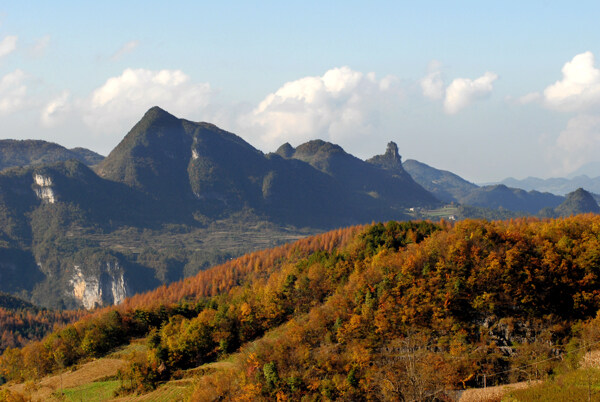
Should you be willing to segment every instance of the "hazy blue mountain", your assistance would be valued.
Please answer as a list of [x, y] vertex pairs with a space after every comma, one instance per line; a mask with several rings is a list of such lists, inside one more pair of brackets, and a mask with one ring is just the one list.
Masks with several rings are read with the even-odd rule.
[[[415, 160], [407, 160], [403, 165], [407, 172], [421, 185], [442, 200], [449, 202], [453, 202], [467, 206], [496, 210], [500, 209], [534, 215], [544, 208], [556, 208], [565, 198], [553, 194], [536, 191], [525, 191], [519, 188], [509, 187], [505, 185], [492, 185], [480, 187], [463, 179], [454, 173], [437, 169]], [[480, 210], [473, 216], [481, 216]]]
[[566, 177], [571, 178], [584, 175], [590, 177], [598, 177], [600, 174], [600, 162], [590, 162], [583, 165], [575, 171], [571, 173]]
[[563, 202], [565, 198], [549, 193], [543, 193], [536, 191], [527, 191], [516, 188], [510, 188], [504, 185], [491, 185], [477, 188], [467, 195], [459, 199], [460, 204], [494, 209], [503, 208], [511, 211], [526, 212], [533, 215], [537, 214], [540, 210], [546, 207], [554, 208]]
[[448, 202], [457, 202], [468, 195], [474, 190], [478, 188], [478, 186], [470, 182], [451, 172], [437, 169], [416, 160], [408, 160], [403, 163], [404, 169], [412, 176], [414, 180], [441, 200]]
[[591, 178], [585, 175], [579, 175], [569, 178], [555, 178], [543, 179], [534, 177], [530, 177], [520, 180], [512, 178], [505, 179], [499, 183], [512, 187], [521, 188], [528, 191], [533, 190], [544, 192], [548, 192], [559, 195], [564, 195], [574, 191], [579, 188], [584, 188], [591, 192], [600, 193], [600, 177]]
[[600, 213], [600, 207], [592, 195], [584, 189], [580, 188], [570, 193], [566, 197], [565, 201], [555, 208], [554, 213], [555, 211], [556, 216], [567, 216], [585, 213]]
[[87, 165], [94, 165], [100, 162], [104, 157], [90, 150], [83, 148], [75, 148], [70, 150], [60, 145], [54, 143], [38, 140], [9, 140], [0, 140], [0, 170], [12, 167], [21, 166], [34, 165], [64, 161], [71, 159], [75, 159]]

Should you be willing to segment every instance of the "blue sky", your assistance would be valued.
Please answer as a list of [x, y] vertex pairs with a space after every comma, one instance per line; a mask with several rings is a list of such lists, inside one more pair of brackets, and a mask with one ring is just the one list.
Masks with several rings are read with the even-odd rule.
[[57, 142], [68, 147], [85, 146], [107, 155], [150, 106], [157, 105], [184, 119], [210, 121], [237, 134], [267, 153], [286, 141], [294, 145], [317, 137], [337, 143], [362, 159], [384, 151], [388, 140], [397, 142], [402, 156], [455, 172], [472, 181], [493, 181], [509, 176], [563, 176], [582, 170], [597, 177], [600, 173], [585, 168], [600, 160], [600, 74], [595, 59], [600, 53], [599, 6], [597, 2], [569, 3], [545, 1], [511, 2], [318, 2], [110, 2], [22, 2], [0, 4], [0, 138], [37, 138]]

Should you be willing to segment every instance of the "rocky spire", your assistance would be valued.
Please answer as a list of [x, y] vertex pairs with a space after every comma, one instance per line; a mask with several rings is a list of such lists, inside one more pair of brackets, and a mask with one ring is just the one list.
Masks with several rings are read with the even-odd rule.
[[390, 141], [387, 145], [386, 151], [384, 155], [383, 156], [386, 160], [393, 161], [398, 162], [396, 163], [401, 163], [401, 157], [398, 152], [398, 147], [396, 143], [392, 141]]
[[403, 170], [401, 161], [401, 157], [398, 152], [398, 145], [392, 141], [387, 144], [386, 152], [382, 155], [377, 155], [367, 160], [367, 162], [378, 166], [385, 169], [392, 170]]

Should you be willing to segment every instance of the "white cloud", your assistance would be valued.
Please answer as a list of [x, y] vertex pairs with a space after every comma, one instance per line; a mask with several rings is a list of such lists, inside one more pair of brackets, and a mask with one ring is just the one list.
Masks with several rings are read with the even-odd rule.
[[442, 64], [436, 60], [432, 60], [428, 66], [429, 73], [419, 81], [423, 96], [432, 100], [443, 100], [444, 110], [447, 114], [455, 114], [475, 101], [487, 98], [493, 89], [493, 82], [498, 78], [497, 74], [491, 72], [487, 72], [482, 76], [476, 79], [462, 78], [455, 78], [446, 88], [441, 70]]
[[41, 118], [42, 124], [47, 127], [51, 127], [54, 126], [63, 120], [67, 112], [69, 112], [71, 108], [69, 101], [70, 95], [68, 91], [63, 91], [60, 95], [45, 105], [42, 111]]
[[493, 89], [493, 82], [498, 78], [497, 74], [490, 72], [486, 72], [484, 75], [474, 80], [466, 78], [457, 78], [447, 87], [444, 102], [444, 111], [449, 114], [454, 114], [477, 100], [485, 98], [490, 94]]
[[0, 57], [3, 57], [11, 53], [16, 49], [18, 37], [16, 36], [7, 36], [1, 41], [0, 42]]
[[559, 135], [556, 141], [555, 147], [550, 151], [561, 161], [563, 172], [569, 173], [574, 171], [585, 164], [597, 160], [597, 156], [600, 152], [600, 116], [588, 114], [581, 114], [572, 118], [568, 121], [567, 126]]
[[522, 105], [529, 104], [537, 101], [541, 99], [542, 95], [538, 92], [533, 92], [522, 96], [517, 99], [517, 103], [521, 104]]
[[600, 70], [594, 67], [594, 56], [590, 51], [576, 55], [570, 62], [567, 62], [562, 69], [563, 79], [549, 86], [544, 91], [545, 100], [547, 105], [553, 108], [566, 111], [580, 111], [585, 110], [592, 106], [598, 105], [600, 101]]
[[111, 60], [115, 61], [119, 59], [123, 56], [132, 52], [139, 46], [140, 42], [137, 40], [133, 40], [126, 43], [120, 48], [111, 56]]
[[240, 119], [240, 126], [254, 133], [262, 147], [272, 148], [286, 141], [297, 143], [316, 138], [326, 139], [337, 142], [343, 137], [369, 134], [378, 124], [378, 103], [389, 97], [398, 97], [399, 92], [394, 90], [397, 79], [391, 75], [378, 81], [373, 73], [364, 74], [346, 67], [332, 68], [322, 76], [306, 77], [286, 83], [276, 91], [270, 94], [251, 112]]
[[422, 89], [423, 95], [428, 98], [434, 100], [438, 100], [443, 98], [444, 94], [444, 83], [442, 79], [440, 71], [433, 71], [427, 75], [427, 76], [420, 80], [420, 84]]
[[98, 132], [107, 133], [122, 134], [132, 126], [149, 107], [158, 105], [170, 112], [179, 116], [191, 117], [198, 116], [202, 108], [207, 105], [213, 92], [208, 83], [193, 83], [186, 74], [179, 70], [163, 70], [157, 71], [142, 69], [126, 69], [121, 75], [110, 78], [100, 87], [93, 91], [89, 99], [83, 103], [84, 121], [88, 126]]
[[560, 132], [555, 141], [548, 149], [550, 155], [557, 163], [562, 174], [572, 172], [587, 163], [597, 161], [600, 148], [600, 70], [595, 67], [595, 57], [590, 51], [575, 55], [570, 61], [565, 63], [562, 69], [562, 79], [547, 87], [543, 92], [543, 100], [546, 107], [555, 110], [574, 114], [569, 120], [565, 129]]
[[0, 79], [0, 114], [8, 114], [23, 108], [26, 104], [27, 87], [25, 83], [26, 75], [22, 70], [17, 69], [13, 72], [5, 75]]

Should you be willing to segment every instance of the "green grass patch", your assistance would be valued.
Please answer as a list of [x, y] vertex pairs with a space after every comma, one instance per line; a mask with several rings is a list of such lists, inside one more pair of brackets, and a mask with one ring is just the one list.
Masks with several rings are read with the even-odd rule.
[[579, 369], [571, 372], [556, 376], [540, 384], [529, 387], [529, 388], [511, 391], [503, 399], [503, 401], [509, 402], [516, 401], [547, 401], [551, 402], [574, 401], [600, 400], [600, 369], [591, 368], [589, 369]]
[[129, 344], [116, 348], [113, 352], [106, 356], [108, 358], [125, 359], [133, 353], [145, 353], [148, 348], [146, 344], [146, 338], [139, 338], [131, 341]]
[[91, 382], [93, 383], [86, 384], [79, 387], [62, 390], [66, 400], [71, 401], [88, 401], [86, 402], [105, 401], [114, 398], [114, 391], [119, 387], [120, 383], [118, 380], [110, 380], [112, 381]]

